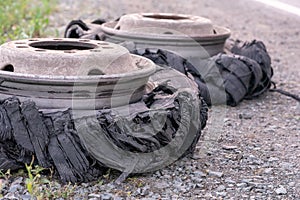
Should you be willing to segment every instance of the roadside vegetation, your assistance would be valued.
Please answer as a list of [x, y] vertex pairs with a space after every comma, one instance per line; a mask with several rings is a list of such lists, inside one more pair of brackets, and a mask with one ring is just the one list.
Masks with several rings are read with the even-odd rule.
[[[18, 180], [18, 177], [23, 177], [24, 179], [20, 184], [19, 182], [20, 187], [24, 187], [28, 193], [31, 197], [31, 199], [40, 200], [63, 199], [72, 199], [76, 192], [78, 184], [73, 184], [69, 183], [63, 184], [58, 180], [54, 176], [54, 172], [50, 169], [43, 168], [40, 166], [34, 165], [34, 156], [30, 164], [25, 164], [24, 169], [20, 169], [16, 172], [12, 172], [9, 170], [5, 172], [0, 169], [0, 199], [5, 198], [5, 191], [9, 190], [6, 185], [10, 184], [14, 185], [11, 182]], [[104, 184], [112, 182], [116, 179], [119, 174], [115, 171], [108, 169], [98, 180], [91, 183], [96, 187], [100, 187]], [[143, 182], [134, 177], [127, 180], [127, 181], [138, 187], [143, 187]], [[131, 194], [128, 190], [122, 194], [129, 197]], [[82, 194], [84, 199], [87, 198], [86, 194]]]
[[41, 37], [45, 36], [45, 31], [49, 23], [49, 16], [55, 9], [56, 4], [55, 1], [45, 0], [0, 0], [0, 44], [12, 40], [29, 38], [36, 37]]

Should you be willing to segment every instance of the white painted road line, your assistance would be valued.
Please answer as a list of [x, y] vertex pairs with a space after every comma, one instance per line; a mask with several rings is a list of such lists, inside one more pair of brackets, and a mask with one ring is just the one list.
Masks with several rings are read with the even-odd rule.
[[300, 17], [300, 8], [281, 2], [277, 0], [253, 0], [267, 5], [268, 5], [281, 10], [294, 14]]

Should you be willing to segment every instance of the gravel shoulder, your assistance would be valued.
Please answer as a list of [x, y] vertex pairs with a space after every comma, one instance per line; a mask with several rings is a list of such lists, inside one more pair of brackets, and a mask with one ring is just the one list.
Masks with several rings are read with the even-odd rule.
[[[77, 186], [74, 199], [99, 198], [110, 199], [171, 199], [300, 199], [300, 104], [293, 100], [277, 93], [269, 92], [257, 99], [244, 101], [237, 107], [213, 107], [210, 111], [210, 116], [208, 124], [199, 143], [193, 159], [183, 159], [166, 168], [154, 173], [135, 176], [129, 179], [120, 185], [88, 183]], [[272, 58], [272, 65], [274, 69], [274, 80], [279, 88], [300, 95], [300, 69], [298, 60], [300, 56], [300, 42], [299, 38], [300, 30], [300, 17], [267, 7], [257, 2], [241, 0], [226, 0], [222, 1], [212, 0], [199, 1], [195, 0], [183, 1], [176, 0], [170, 1], [146, 0], [142, 2], [137, 0], [125, 1], [112, 0], [108, 1], [85, 0], [87, 1], [60, 0], [58, 12], [51, 17], [52, 27], [57, 27], [61, 35], [67, 22], [73, 19], [93, 20], [99, 17], [113, 19], [125, 13], [138, 12], [170, 12], [200, 15], [210, 18], [214, 23], [225, 26], [231, 29], [233, 39], [239, 39], [244, 41], [259, 40], [264, 41]]]

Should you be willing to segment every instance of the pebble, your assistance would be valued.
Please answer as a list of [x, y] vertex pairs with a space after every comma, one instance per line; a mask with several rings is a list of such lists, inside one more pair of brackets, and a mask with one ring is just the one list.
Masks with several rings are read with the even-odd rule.
[[8, 191], [8, 192], [12, 193], [16, 193], [15, 192], [23, 190], [25, 188], [23, 186], [19, 184], [13, 183], [10, 187]]
[[242, 179], [241, 182], [244, 183], [248, 183], [254, 180], [252, 179]]
[[293, 187], [297, 184], [295, 182], [291, 182], [287, 184], [289, 185], [287, 186]]
[[237, 182], [231, 179], [232, 178], [227, 178], [223, 181], [225, 181], [225, 183], [231, 184], [235, 184]]
[[257, 193], [265, 193], [266, 190], [264, 189], [255, 188], [254, 191]]
[[195, 177], [191, 177], [191, 180], [195, 182], [195, 183], [199, 183], [203, 181], [203, 179], [201, 178]]
[[149, 194], [149, 186], [144, 186], [146, 187], [138, 188], [136, 192], [136, 193], [142, 196], [145, 196]]
[[237, 186], [238, 187], [242, 188], [247, 186], [247, 183], [243, 183], [245, 182], [241, 183], [238, 183]]
[[273, 170], [273, 168], [266, 168], [264, 171], [265, 174], [270, 174]]
[[249, 187], [244, 187], [242, 190], [245, 192], [250, 192], [253, 188], [253, 186], [247, 186]]
[[217, 192], [220, 192], [225, 190], [227, 188], [223, 185], [219, 185], [216, 189]]
[[207, 176], [206, 173], [205, 173], [201, 171], [196, 171], [192, 173], [197, 177], [201, 177], [202, 178]]
[[226, 150], [234, 150], [238, 148], [237, 146], [229, 145], [223, 145], [222, 148]]
[[283, 195], [287, 194], [287, 190], [282, 186], [281, 186], [275, 190], [276, 194], [279, 195]]
[[291, 170], [293, 168], [293, 164], [287, 162], [284, 162], [280, 163], [281, 168], [284, 170]]
[[3, 200], [5, 199], [16, 200], [20, 199], [17, 194], [13, 193], [8, 193], [4, 196]]
[[196, 188], [203, 188], [205, 186], [202, 184], [196, 184]]
[[216, 194], [219, 196], [224, 197], [227, 195], [227, 192], [217, 192]]
[[213, 171], [209, 171], [208, 174], [212, 176], [215, 176], [220, 178], [224, 175], [223, 174], [222, 172]]
[[91, 198], [100, 198], [102, 196], [99, 194], [89, 194], [88, 196], [89, 200]]
[[159, 183], [157, 183], [153, 186], [158, 189], [164, 189], [170, 186], [169, 185], [167, 182], [163, 181]]
[[300, 147], [299, 146], [298, 144], [291, 144], [291, 147], [296, 148]]
[[29, 194], [24, 194], [26, 195], [22, 195], [21, 198], [23, 200], [31, 200], [34, 198]]
[[100, 200], [113, 200], [114, 199], [113, 194], [107, 193], [102, 194], [100, 196]]
[[247, 120], [252, 119], [253, 115], [254, 114], [244, 113], [240, 113], [239, 115], [239, 119], [246, 119]]

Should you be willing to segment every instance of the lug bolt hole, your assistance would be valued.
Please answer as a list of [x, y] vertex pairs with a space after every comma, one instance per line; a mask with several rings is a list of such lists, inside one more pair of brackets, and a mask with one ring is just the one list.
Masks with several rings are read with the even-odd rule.
[[7, 65], [5, 65], [1, 70], [9, 72], [14, 72], [14, 68], [13, 65], [9, 64]]
[[104, 75], [105, 73], [102, 71], [98, 69], [93, 69], [89, 71], [88, 74], [90, 76], [100, 75]]

